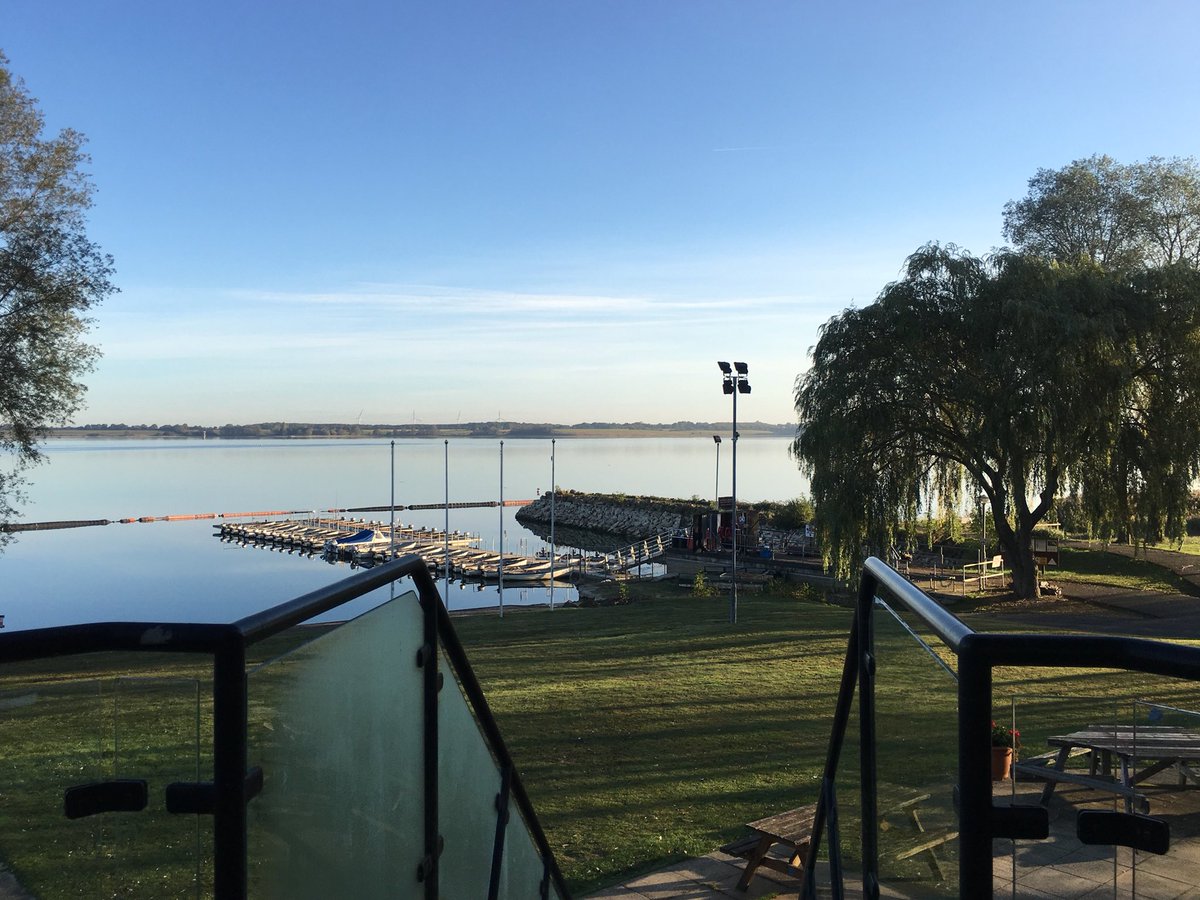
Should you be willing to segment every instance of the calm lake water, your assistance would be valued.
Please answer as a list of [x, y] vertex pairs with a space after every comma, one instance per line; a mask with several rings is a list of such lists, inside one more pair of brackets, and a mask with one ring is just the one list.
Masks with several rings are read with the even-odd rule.
[[[23, 533], [0, 554], [0, 612], [9, 630], [94, 621], [229, 621], [354, 574], [348, 566], [222, 542], [214, 538], [213, 520], [143, 523]], [[389, 440], [197, 441], [56, 440], [46, 444], [48, 463], [35, 469], [22, 519], [29, 522], [271, 510], [311, 510], [388, 504], [391, 490], [391, 452]], [[563, 489], [679, 497], [712, 497], [717, 484], [716, 452], [711, 438], [615, 439], [562, 439], [555, 442], [555, 482]], [[450, 502], [491, 501], [500, 495], [500, 446], [495, 440], [397, 440], [395, 448], [395, 493], [397, 505], [440, 503], [446, 498], [447, 454]], [[738, 497], [745, 500], [785, 500], [807, 493], [808, 487], [787, 452], [789, 439], [743, 437], [738, 447]], [[552, 485], [550, 440], [504, 440], [504, 499], [532, 499]], [[450, 509], [449, 528], [479, 534], [482, 546], [498, 549], [502, 531], [505, 551], [534, 553], [545, 544], [514, 521], [515, 509]], [[497, 605], [497, 589], [451, 584], [446, 598], [451, 610]], [[444, 510], [397, 512], [397, 523], [443, 527]], [[546, 603], [547, 589], [505, 587], [504, 604]], [[726, 439], [720, 454], [719, 491], [730, 493], [730, 445]], [[573, 588], [555, 588], [556, 602], [575, 598]], [[386, 512], [366, 515], [386, 520]]]

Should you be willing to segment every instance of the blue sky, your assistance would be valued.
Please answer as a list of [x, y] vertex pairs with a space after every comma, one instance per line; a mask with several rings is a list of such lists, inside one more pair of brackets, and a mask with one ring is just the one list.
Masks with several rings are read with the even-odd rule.
[[104, 352], [77, 422], [450, 421], [728, 421], [716, 359], [747, 360], [754, 394], [739, 399], [740, 418], [792, 422], [792, 389], [821, 323], [848, 306], [869, 303], [924, 241], [954, 242], [980, 254], [1000, 245], [1002, 204], [1022, 196], [1034, 171], [1102, 152], [1124, 161], [1199, 152], [1200, 5], [1193, 2], [921, 2], [833, 3], [686, 0], [256, 1], [2, 0], [0, 46], [55, 130], [68, 125], [87, 134], [97, 194], [89, 234], [115, 257], [120, 292], [99, 309], [92, 336]]

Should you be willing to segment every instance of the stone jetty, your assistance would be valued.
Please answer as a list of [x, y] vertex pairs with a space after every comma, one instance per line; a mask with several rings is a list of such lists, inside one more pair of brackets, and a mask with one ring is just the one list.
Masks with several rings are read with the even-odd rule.
[[[693, 512], [705, 509], [703, 504], [692, 505], [684, 501], [674, 501], [661, 498], [602, 494], [591, 494], [559, 489], [554, 497], [554, 517], [556, 525], [632, 538], [645, 538], [670, 532], [690, 524]], [[523, 524], [535, 523], [543, 526], [549, 526], [551, 513], [551, 493], [546, 493], [521, 509], [516, 515], [517, 520]]]

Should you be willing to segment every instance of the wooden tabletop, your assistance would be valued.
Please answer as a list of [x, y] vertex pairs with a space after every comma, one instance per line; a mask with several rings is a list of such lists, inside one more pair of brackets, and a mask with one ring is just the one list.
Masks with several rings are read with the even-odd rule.
[[1061, 747], [1080, 746], [1128, 757], [1155, 758], [1200, 759], [1200, 732], [1169, 726], [1091, 726], [1069, 734], [1052, 736], [1047, 739], [1049, 744]]

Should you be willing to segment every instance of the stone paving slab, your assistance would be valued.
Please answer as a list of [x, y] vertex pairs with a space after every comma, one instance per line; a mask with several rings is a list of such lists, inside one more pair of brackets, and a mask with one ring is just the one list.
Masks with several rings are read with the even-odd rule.
[[722, 898], [746, 898], [750, 900], [779, 896], [794, 896], [799, 892], [799, 882], [788, 878], [786, 884], [775, 880], [773, 871], [767, 870], [760, 877], [757, 872], [747, 892], [739, 891], [736, 886], [742, 874], [744, 861], [718, 851], [703, 857], [685, 860], [649, 874], [638, 876], [622, 884], [588, 896], [588, 900], [718, 900]]
[[[1066, 788], [1052, 800], [1050, 808], [1051, 837], [1045, 841], [1020, 841], [1016, 845], [1017, 885], [1013, 892], [1013, 844], [1005, 840], [994, 840], [993, 883], [994, 896], [1049, 900], [1135, 897], [1144, 900], [1177, 900], [1185, 897], [1200, 898], [1200, 790], [1170, 790], [1152, 797], [1152, 814], [1167, 817], [1173, 830], [1169, 855], [1138, 854], [1135, 871], [1132, 849], [1081, 845], [1075, 833], [1076, 813], [1083, 808], [1115, 808], [1112, 799], [1087, 791]], [[590, 900], [757, 900], [798, 897], [800, 881], [769, 869], [760, 869], [747, 892], [737, 891], [736, 884], [744, 869], [744, 860], [717, 851], [702, 858], [685, 860], [588, 896]], [[1015, 788], [1010, 781], [996, 785], [998, 802], [1036, 803], [1041, 783], [1018, 782]], [[919, 883], [884, 885], [881, 896], [889, 898], [915, 898], [929, 895]], [[861, 884], [846, 882], [847, 897], [862, 897]], [[818, 885], [828, 884], [827, 870], [823, 863], [817, 872]], [[828, 890], [818, 887], [819, 896], [828, 896]]]

